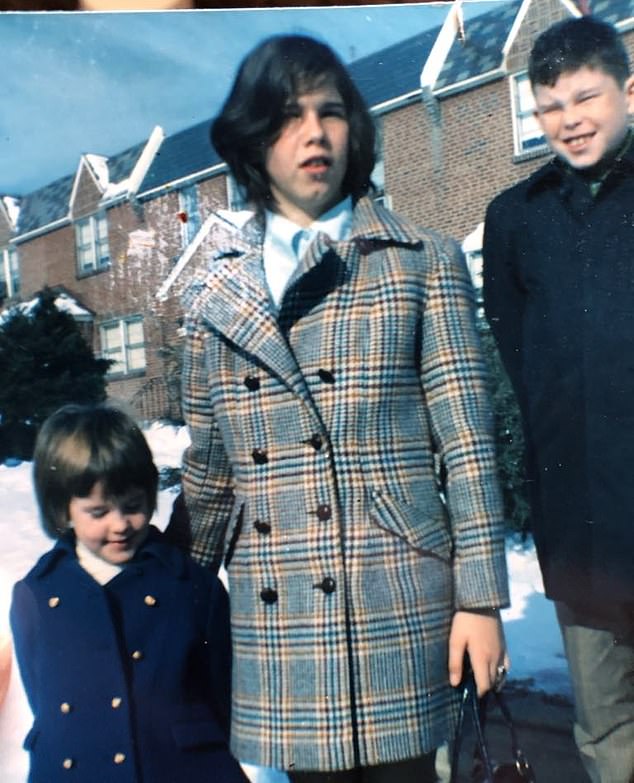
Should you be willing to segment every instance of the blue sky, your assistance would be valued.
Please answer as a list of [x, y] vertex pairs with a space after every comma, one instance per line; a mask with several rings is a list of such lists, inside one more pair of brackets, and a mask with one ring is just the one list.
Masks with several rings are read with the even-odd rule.
[[[169, 134], [213, 116], [224, 99], [240, 59], [262, 38], [279, 32], [308, 33], [329, 43], [345, 61], [356, 59], [443, 22], [450, 3], [204, 11], [113, 13], [0, 13], [0, 57], [3, 65], [0, 81], [0, 194], [21, 195], [75, 171], [81, 153], [112, 155], [146, 138], [157, 123]], [[491, 7], [492, 2], [465, 2], [466, 18]]]

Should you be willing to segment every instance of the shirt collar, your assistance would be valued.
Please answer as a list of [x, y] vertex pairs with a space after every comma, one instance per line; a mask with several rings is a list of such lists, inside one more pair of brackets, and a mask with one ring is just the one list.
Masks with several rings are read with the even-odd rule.
[[348, 238], [351, 228], [353, 211], [351, 197], [348, 196], [314, 221], [305, 229], [282, 215], [266, 210], [265, 215], [265, 244], [273, 246], [279, 251], [295, 257], [301, 256], [301, 251], [319, 231], [324, 233], [335, 242]]

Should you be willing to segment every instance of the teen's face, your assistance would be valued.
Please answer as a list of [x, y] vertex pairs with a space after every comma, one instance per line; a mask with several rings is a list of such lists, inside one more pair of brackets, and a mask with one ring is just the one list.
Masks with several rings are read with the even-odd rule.
[[105, 499], [101, 482], [97, 482], [87, 497], [72, 497], [69, 506], [70, 521], [78, 540], [97, 556], [108, 563], [120, 565], [130, 560], [144, 541], [148, 533], [149, 517], [145, 492], [138, 488], [130, 489], [123, 497], [115, 499]]
[[537, 85], [534, 92], [536, 106], [535, 115], [553, 151], [575, 168], [582, 169], [593, 166], [618, 147], [625, 137], [628, 127], [628, 112], [634, 111], [634, 77], [630, 77], [622, 88], [612, 76], [599, 69], [592, 69], [585, 66], [575, 71], [561, 74], [553, 86]]
[[285, 119], [278, 137], [266, 151], [265, 165], [277, 211], [284, 216], [302, 226], [307, 226], [342, 199], [342, 183], [347, 169], [349, 125], [344, 104], [338, 90], [333, 86], [327, 85], [298, 96], [288, 103], [285, 110]]

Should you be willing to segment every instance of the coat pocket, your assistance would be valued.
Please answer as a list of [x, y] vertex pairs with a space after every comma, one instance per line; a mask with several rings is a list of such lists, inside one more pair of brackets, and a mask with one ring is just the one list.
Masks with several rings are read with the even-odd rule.
[[452, 554], [452, 543], [448, 528], [447, 518], [439, 498], [438, 507], [433, 513], [398, 499], [380, 490], [371, 489], [370, 494], [372, 503], [370, 510], [371, 519], [377, 526], [401, 538], [413, 548], [424, 554], [432, 555], [446, 561], [450, 561]]

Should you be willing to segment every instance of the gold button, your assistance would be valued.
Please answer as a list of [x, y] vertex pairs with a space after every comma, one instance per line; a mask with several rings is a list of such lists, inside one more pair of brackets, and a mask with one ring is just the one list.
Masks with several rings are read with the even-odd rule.
[[60, 603], [60, 598], [57, 596], [53, 596], [49, 598], [48, 602], [49, 608], [53, 608], [57, 607]]
[[157, 603], [157, 599], [153, 596], [149, 594], [145, 596], [144, 601], [146, 605], [151, 607], [156, 605]]
[[121, 706], [122, 702], [122, 698], [120, 697], [113, 697], [111, 701], [111, 705], [113, 709], [117, 709]]
[[126, 757], [124, 753], [119, 752], [114, 755], [113, 760], [115, 764], [122, 764], [126, 759]]
[[74, 762], [72, 758], [65, 758], [62, 765], [64, 769], [68, 770], [72, 768], [74, 766]]
[[132, 658], [137, 661], [141, 660], [143, 657], [143, 653], [139, 650], [135, 650], [132, 654]]
[[63, 714], [67, 714], [71, 712], [71, 707], [69, 703], [63, 702], [60, 706], [60, 710]]

